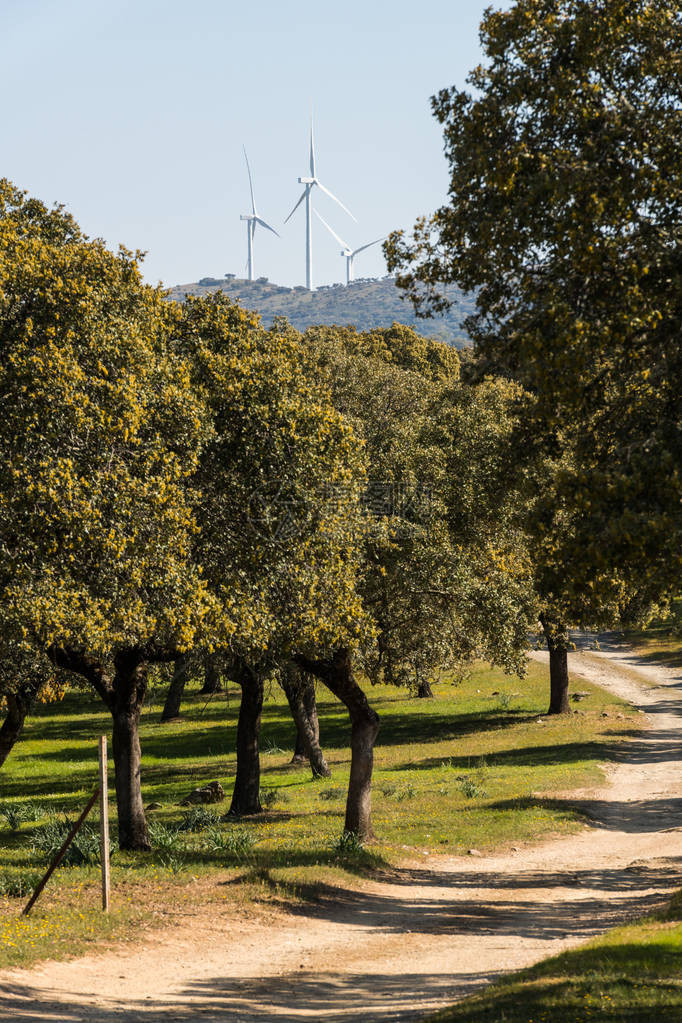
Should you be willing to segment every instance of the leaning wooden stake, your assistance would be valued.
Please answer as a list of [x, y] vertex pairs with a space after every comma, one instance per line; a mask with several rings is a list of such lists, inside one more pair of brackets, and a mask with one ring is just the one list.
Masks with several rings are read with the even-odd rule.
[[40, 882], [23, 911], [23, 916], [28, 914], [40, 895], [52, 874], [59, 865], [67, 851], [69, 846], [73, 840], [99, 796], [99, 789], [96, 788], [85, 808], [71, 830], [48, 870]]
[[101, 735], [99, 742], [99, 786], [100, 808], [100, 848], [102, 887], [102, 907], [105, 912], [109, 912], [110, 898], [110, 861], [109, 838], [108, 801], [107, 750], [107, 736]]

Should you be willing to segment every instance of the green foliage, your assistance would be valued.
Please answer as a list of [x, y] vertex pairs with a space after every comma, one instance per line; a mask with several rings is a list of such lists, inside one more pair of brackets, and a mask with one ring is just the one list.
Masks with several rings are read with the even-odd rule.
[[246, 859], [252, 851], [255, 844], [255, 839], [253, 834], [245, 828], [232, 825], [226, 830], [213, 829], [206, 835], [207, 847], [214, 851], [225, 853], [236, 862], [240, 862]]
[[343, 856], [356, 856], [364, 853], [364, 847], [362, 841], [355, 832], [344, 831], [337, 841], [334, 847], [337, 852]]
[[484, 798], [487, 796], [487, 791], [479, 779], [471, 776], [463, 776], [459, 782], [459, 788], [462, 793], [467, 799]]
[[5, 540], [0, 550], [0, 599], [6, 660], [35, 657], [35, 648], [73, 648], [102, 658], [125, 646], [189, 645], [208, 608], [205, 587], [190, 559], [194, 523], [187, 481], [208, 431], [202, 405], [190, 390], [187, 364], [164, 347], [169, 311], [160, 292], [142, 284], [135, 257], [124, 249], [113, 256], [100, 241], [86, 240], [69, 216], [59, 209], [50, 211], [3, 180], [0, 184], [0, 398], [6, 412], [0, 425], [0, 532]]
[[345, 798], [346, 793], [344, 789], [336, 786], [323, 789], [319, 792], [319, 798], [325, 800], [341, 800]]
[[302, 339], [308, 351], [309, 373], [329, 389], [335, 406], [363, 441], [369, 468], [365, 503], [369, 527], [364, 549], [364, 569], [360, 588], [365, 610], [374, 624], [361, 646], [361, 664], [371, 680], [416, 687], [419, 682], [479, 655], [522, 674], [527, 630], [533, 615], [529, 561], [524, 535], [514, 519], [516, 497], [507, 485], [509, 470], [507, 452], [518, 388], [500, 381], [486, 381], [476, 387], [459, 382], [459, 357], [450, 348], [396, 325], [362, 334], [350, 328], [320, 327], [309, 329]]
[[0, 898], [24, 898], [32, 894], [41, 879], [41, 874], [37, 872], [22, 870], [15, 872], [3, 872], [0, 876]]
[[0, 805], [0, 816], [4, 817], [10, 830], [15, 831], [19, 829], [22, 823], [31, 821], [31, 822], [39, 820], [46, 815], [45, 808], [37, 804], [31, 803], [6, 803]]
[[270, 756], [271, 755], [280, 755], [285, 751], [271, 741], [267, 736], [263, 736], [260, 742], [260, 751], [262, 755]]
[[423, 311], [443, 308], [439, 287], [455, 282], [476, 294], [476, 312], [466, 320], [478, 354], [479, 370], [513, 374], [529, 392], [527, 442], [552, 460], [534, 484], [537, 491], [551, 475], [551, 493], [533, 521], [549, 576], [539, 584], [561, 618], [571, 611], [573, 619], [614, 615], [637, 599], [642, 607], [677, 585], [682, 565], [680, 501], [682, 494], [679, 427], [682, 365], [679, 226], [682, 219], [682, 93], [679, 55], [682, 48], [682, 16], [679, 5], [647, 0], [518, 0], [505, 11], [487, 10], [480, 30], [486, 60], [468, 76], [472, 92], [446, 88], [433, 99], [433, 109], [444, 130], [446, 155], [451, 172], [449, 202], [429, 219], [420, 219], [409, 242], [398, 231], [388, 243], [389, 268], [401, 270], [398, 282]]
[[[61, 866], [81, 866], [85, 864], [94, 864], [100, 862], [100, 831], [85, 821], [70, 844], [61, 862]], [[62, 820], [55, 818], [49, 820], [33, 834], [33, 850], [42, 854], [47, 864], [55, 857], [76, 821], [65, 815]]]
[[212, 417], [213, 439], [203, 451], [196, 479], [201, 491], [198, 513], [197, 553], [207, 581], [222, 607], [223, 634], [217, 641], [265, 672], [294, 647], [318, 652], [343, 643], [356, 643], [366, 626], [355, 588], [363, 526], [359, 498], [364, 478], [363, 456], [356, 438], [320, 388], [304, 380], [301, 349], [294, 337], [265, 332], [258, 323], [219, 293], [176, 307], [175, 345], [191, 362], [195, 388], [202, 394]]
[[409, 783], [408, 785], [398, 790], [395, 794], [395, 799], [400, 802], [413, 799], [416, 795], [416, 790], [414, 786]]
[[175, 852], [180, 846], [180, 829], [179, 824], [169, 825], [159, 821], [152, 821], [149, 825], [149, 835], [153, 849], [165, 854]]
[[260, 801], [265, 810], [277, 805], [289, 802], [289, 795], [280, 787], [264, 787], [260, 789]]
[[201, 832], [216, 826], [219, 820], [219, 816], [215, 811], [204, 806], [199, 805], [192, 808], [184, 814], [178, 827], [178, 831], [197, 832]]

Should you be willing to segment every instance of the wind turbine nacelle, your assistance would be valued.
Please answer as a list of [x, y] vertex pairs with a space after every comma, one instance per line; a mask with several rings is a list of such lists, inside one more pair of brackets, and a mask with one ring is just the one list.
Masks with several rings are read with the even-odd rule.
[[343, 250], [342, 249], [340, 254], [345, 257], [347, 258], [351, 256], [353, 252], [349, 249], [347, 248]]
[[240, 215], [240, 220], [245, 221], [251, 221], [255, 219], [256, 218], [252, 215]]
[[297, 182], [301, 183], [306, 184], [306, 185], [315, 183], [316, 178], [306, 177], [299, 177]]

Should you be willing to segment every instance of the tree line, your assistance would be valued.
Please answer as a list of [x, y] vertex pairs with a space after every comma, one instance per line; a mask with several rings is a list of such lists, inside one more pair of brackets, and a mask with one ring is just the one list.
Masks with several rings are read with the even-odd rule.
[[533, 609], [528, 562], [505, 455], [519, 389], [503, 379], [464, 384], [456, 351], [402, 326], [362, 333], [348, 328], [317, 327], [301, 335], [283, 320], [269, 328], [219, 293], [178, 304], [141, 281], [136, 255], [87, 239], [63, 208], [48, 209], [4, 180], [0, 188], [1, 303], [2, 483], [2, 692], [8, 709], [0, 734], [3, 759], [12, 747], [33, 701], [73, 677], [98, 695], [111, 713], [120, 845], [125, 849], [149, 847], [141, 790], [140, 714], [152, 665], [173, 662], [176, 701], [190, 660], [197, 656], [241, 686], [233, 814], [260, 812], [258, 736], [265, 683], [274, 677], [287, 694], [304, 750], [317, 774], [328, 770], [320, 749], [311, 679], [319, 680], [348, 707], [353, 752], [345, 828], [367, 838], [372, 834], [370, 803], [372, 753], [379, 722], [357, 680], [358, 672], [371, 680], [426, 688], [435, 671], [478, 655], [520, 671]]

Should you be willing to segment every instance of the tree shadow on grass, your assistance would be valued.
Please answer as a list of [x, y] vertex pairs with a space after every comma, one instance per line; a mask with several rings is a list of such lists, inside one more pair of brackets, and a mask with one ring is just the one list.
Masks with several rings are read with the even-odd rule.
[[485, 766], [492, 769], [496, 767], [535, 766], [566, 764], [590, 760], [604, 761], [616, 759], [618, 748], [612, 744], [589, 740], [581, 742], [569, 742], [561, 744], [531, 746], [498, 750], [478, 756], [462, 755], [427, 757], [417, 761], [406, 761], [384, 769], [387, 772], [430, 770], [439, 767], [470, 770], [480, 766]]
[[[330, 843], [327, 848], [302, 849], [294, 845], [271, 849], [260, 849], [256, 847], [242, 862], [225, 860], [225, 866], [237, 866], [246, 869], [244, 874], [220, 883], [221, 886], [235, 886], [246, 881], [257, 881], [270, 887], [275, 895], [288, 892], [305, 901], [309, 898], [316, 902], [316, 893], [326, 886], [272, 878], [271, 870], [305, 867], [340, 867], [345, 873], [365, 878], [375, 878], [388, 869], [388, 863], [382, 855], [365, 848], [351, 854], [340, 852]], [[289, 912], [296, 912], [289, 900], [284, 898], [280, 905]], [[216, 859], [206, 860], [212, 863], [221, 862], [219, 853]], [[336, 890], [335, 886], [330, 886], [329, 891]]]
[[466, 714], [448, 713], [433, 713], [413, 716], [386, 713], [379, 708], [380, 720], [380, 731], [377, 745], [411, 745], [448, 740], [456, 740], [476, 733], [506, 729], [516, 725], [527, 723], [537, 718], [537, 712], [531, 712], [521, 709], [516, 710], [502, 709], [496, 712], [491, 710], [473, 712]]

